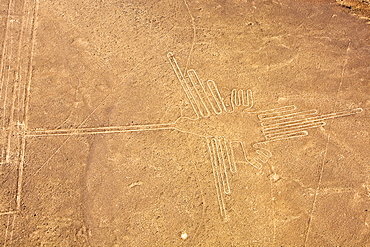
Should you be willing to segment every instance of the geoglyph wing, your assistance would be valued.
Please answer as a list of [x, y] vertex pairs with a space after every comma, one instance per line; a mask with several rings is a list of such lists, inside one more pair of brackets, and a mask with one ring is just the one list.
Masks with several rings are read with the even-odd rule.
[[[245, 144], [239, 140], [229, 140], [222, 136], [205, 136], [207, 141], [208, 149], [214, 177], [221, 217], [227, 219], [224, 196], [231, 193], [229, 180], [230, 174], [237, 172], [236, 163], [245, 163], [259, 169], [271, 158], [272, 154], [266, 147], [267, 143], [277, 141], [306, 136], [308, 135], [308, 130], [314, 128], [318, 128], [326, 125], [325, 120], [340, 117], [352, 115], [364, 111], [360, 108], [346, 110], [327, 114], [319, 115], [317, 110], [297, 111], [296, 106], [292, 105], [256, 112], [248, 112], [251, 114], [255, 114], [258, 119], [260, 130], [264, 139], [253, 144], [254, 152], [248, 152]], [[187, 71], [185, 77], [182, 72], [173, 54], [170, 51], [167, 56], [178, 80], [183, 88], [185, 94], [193, 109], [197, 120], [215, 115], [233, 113], [237, 110], [253, 108], [253, 97], [252, 90], [232, 89], [230, 97], [223, 98], [220, 93], [215, 82], [210, 79], [205, 84], [200, 80], [195, 70], [191, 69]]]

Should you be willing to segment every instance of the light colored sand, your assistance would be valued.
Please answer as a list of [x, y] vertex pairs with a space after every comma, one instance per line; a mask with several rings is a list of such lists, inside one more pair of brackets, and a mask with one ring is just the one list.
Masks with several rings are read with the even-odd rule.
[[6, 0], [0, 3], [1, 77], [0, 109], [1, 139], [0, 243], [5, 246], [311, 246], [365, 246], [370, 244], [369, 121], [370, 95], [370, 31], [365, 19], [354, 16], [334, 1], [294, 1], [286, 0], [252, 1], [95, 1]]

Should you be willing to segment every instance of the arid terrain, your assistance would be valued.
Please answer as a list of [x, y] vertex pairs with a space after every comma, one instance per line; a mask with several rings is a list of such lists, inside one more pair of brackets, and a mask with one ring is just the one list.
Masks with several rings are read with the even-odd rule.
[[1, 0], [0, 5], [0, 42], [1, 46], [0, 87], [1, 128], [0, 133], [0, 244], [4, 246], [370, 246], [370, 1], [338, 0], [205, 0]]

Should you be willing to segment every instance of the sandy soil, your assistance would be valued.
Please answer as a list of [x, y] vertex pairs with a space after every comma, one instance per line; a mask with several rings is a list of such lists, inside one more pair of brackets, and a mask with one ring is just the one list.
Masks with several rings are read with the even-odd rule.
[[89, 0], [70, 1], [54, 0], [2, 0], [0, 4], [1, 77], [0, 106], [2, 110], [0, 136], [0, 179], [0, 245], [9, 246], [364, 246], [370, 245], [370, 123], [369, 119], [370, 101], [370, 27], [366, 22], [367, 1], [293, 0], [234, 1], [162, 0], [137, 1]]
[[359, 17], [360, 19], [364, 19], [368, 21], [367, 23], [370, 24], [370, 1], [368, 0], [336, 0], [337, 3], [346, 8], [347, 8], [347, 11], [352, 14]]

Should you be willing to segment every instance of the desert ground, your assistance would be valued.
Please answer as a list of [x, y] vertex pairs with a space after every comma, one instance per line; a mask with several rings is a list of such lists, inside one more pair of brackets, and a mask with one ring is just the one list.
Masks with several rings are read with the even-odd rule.
[[205, 0], [0, 0], [0, 42], [1, 46], [0, 85], [0, 190], [0, 244], [4, 246], [370, 246], [370, 1], [338, 0]]

